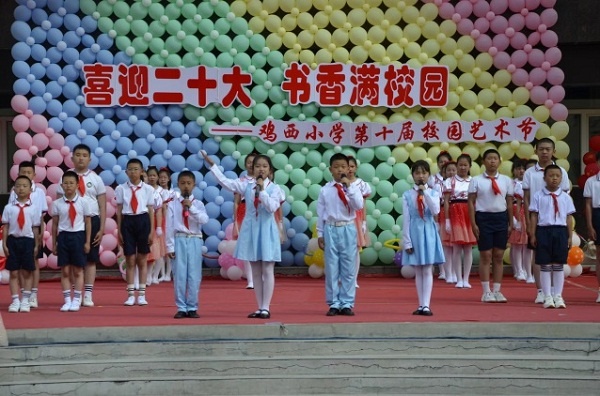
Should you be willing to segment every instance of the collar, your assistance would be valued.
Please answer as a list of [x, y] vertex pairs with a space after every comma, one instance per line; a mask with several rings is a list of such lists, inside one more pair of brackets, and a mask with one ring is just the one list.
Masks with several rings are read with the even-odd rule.
[[[183, 201], [185, 198], [184, 199], [183, 195], [180, 194], [178, 198], [179, 203], [180, 202], [184, 202]], [[193, 194], [190, 194], [187, 199], [188, 199], [193, 202], [194, 198]]]
[[[419, 187], [415, 184], [412, 189], [416, 191], [417, 192], [419, 191]], [[425, 191], [429, 190], [429, 187], [426, 182], [425, 187]]]
[[65, 196], [63, 196], [64, 201], [68, 203], [68, 202], [72, 201], [73, 202], [77, 202], [77, 201], [79, 198], [79, 194], [75, 194], [74, 198], [73, 199], [69, 199]]
[[454, 178], [458, 181], [462, 182], [466, 182], [470, 181], [470, 176], [468, 176], [465, 178], [464, 179], [457, 175], [455, 175]]
[[497, 172], [493, 175], [490, 175], [485, 172], [483, 172], [484, 177], [488, 178], [492, 179], [490, 178], [498, 179], [499, 175], [499, 172]]
[[14, 204], [18, 206], [31, 206], [32, 204], [30, 199], [26, 199], [28, 200], [25, 202], [20, 202], [17, 200], [16, 199]]
[[84, 177], [88, 176], [91, 172], [91, 169], [89, 169], [85, 172], [81, 173], [77, 172], [75, 169], [70, 169], [73, 171], [79, 176], [83, 176]]
[[[538, 171], [543, 172], [545, 168], [540, 166], [538, 161], [538, 163], [535, 164], [535, 170]], [[556, 163], [554, 162], [550, 163], [553, 165]]]
[[127, 181], [128, 186], [131, 188], [141, 188], [144, 184], [144, 183], [142, 180], [138, 185], [134, 185], [129, 181]]
[[545, 187], [541, 190], [544, 192], [545, 195], [555, 194], [553, 195], [559, 196], [561, 195], [563, 191], [560, 188], [555, 191], [551, 192]]

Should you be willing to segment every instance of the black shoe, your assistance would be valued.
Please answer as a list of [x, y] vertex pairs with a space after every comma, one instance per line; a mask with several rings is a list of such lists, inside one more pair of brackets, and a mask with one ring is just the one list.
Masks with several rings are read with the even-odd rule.
[[355, 314], [353, 310], [352, 312], [352, 309], [348, 307], [346, 307], [341, 310], [340, 314], [346, 316], [354, 316]]
[[337, 308], [330, 308], [326, 314], [326, 316], [335, 316], [339, 314], [340, 314], [340, 310]]
[[259, 317], [262, 319], [268, 319], [272, 316], [270, 316], [270, 312], [267, 310], [261, 310]]
[[261, 312], [262, 311], [258, 310], [248, 315], [248, 318], [260, 318]]
[[198, 311], [192, 310], [194, 311], [188, 311], [187, 313], [187, 317], [190, 318], [198, 318], [200, 317], [197, 312]]
[[413, 311], [412, 315], [422, 315], [423, 309], [422, 305], [421, 307], [420, 305], [417, 310]]
[[186, 312], [182, 311], [178, 311], [174, 316], [175, 319], [179, 319], [187, 317], [189, 315]]
[[426, 316], [432, 316], [433, 314], [429, 307], [423, 307], [422, 312], [421, 310], [421, 315]]

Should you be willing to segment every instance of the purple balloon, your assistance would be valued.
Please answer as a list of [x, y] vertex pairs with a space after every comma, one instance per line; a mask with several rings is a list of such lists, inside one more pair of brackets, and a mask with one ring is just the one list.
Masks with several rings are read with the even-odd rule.
[[483, 52], [487, 52], [490, 48], [492, 45], [492, 39], [487, 35], [481, 35], [475, 39], [475, 46], [478, 51]]
[[503, 14], [507, 10], [508, 6], [508, 1], [506, 0], [491, 0], [490, 5], [491, 10], [497, 15]]
[[543, 7], [549, 8], [553, 8], [555, 6], [556, 2], [556, 0], [541, 0], [541, 2], [540, 2]]
[[454, 7], [452, 4], [448, 3], [444, 3], [440, 6], [439, 7], [439, 12], [438, 10], [440, 17], [441, 17], [446, 20], [451, 19], [455, 11], [454, 12]]
[[529, 11], [534, 10], [538, 8], [540, 4], [540, 0], [527, 0], [525, 1], [526, 7]]
[[495, 36], [494, 37], [492, 41], [493, 42], [493, 46], [497, 48], [500, 51], [505, 51], [508, 47], [510, 43], [509, 38], [504, 34], [499, 34]]
[[541, 33], [541, 42], [544, 46], [549, 48], [552, 47], [556, 47], [558, 43], [558, 36], [555, 32], [551, 30], [544, 31], [546, 32]]
[[459, 14], [462, 18], [466, 18], [470, 16], [473, 11], [473, 6], [471, 2], [467, 0], [462, 0], [456, 4], [455, 9], [454, 7], [454, 12]]
[[520, 32], [516, 32], [513, 37], [510, 38], [510, 44], [512, 48], [517, 49], [522, 49], [527, 43], [527, 38], [524, 34]]
[[509, 9], [514, 12], [516, 13], [520, 13], [525, 7], [525, 0], [513, 0], [508, 3], [508, 5]]
[[533, 32], [528, 36], [527, 43], [532, 46], [534, 46], [538, 44], [541, 36], [539, 32], [535, 31], [536, 32]]
[[470, 35], [474, 28], [473, 22], [469, 19], [463, 19], [458, 22], [457, 26], [457, 30], [460, 34], [465, 35]]
[[498, 52], [494, 57], [494, 66], [499, 69], [506, 69], [511, 62], [511, 56], [506, 53], [507, 52]]
[[490, 10], [490, 5], [485, 1], [476, 1], [478, 2], [473, 5], [473, 13], [478, 17], [487, 17], [487, 15]]
[[393, 261], [396, 266], [401, 267], [402, 265], [402, 251], [400, 250], [395, 253]]
[[537, 14], [533, 12], [529, 12], [525, 17], [526, 27], [531, 30], [536, 31], [538, 28], [541, 22], [540, 16]]
[[529, 80], [529, 76], [526, 70], [522, 69], [516, 69], [512, 75], [512, 81], [515, 85], [520, 86], [525, 86], [525, 85]]
[[543, 62], [544, 62], [545, 58], [544, 52], [543, 52], [539, 49], [535, 48], [529, 53], [528, 57], [528, 61], [531, 66], [536, 67], [540, 67]]
[[522, 50], [518, 50], [514, 52], [513, 53], [510, 58], [511, 59], [511, 63], [515, 65], [518, 68], [522, 68], [527, 63], [528, 57], [527, 53]]
[[531, 89], [530, 94], [530, 98], [532, 102], [538, 105], [543, 105], [548, 98], [548, 93], [545, 88], [544, 88], [540, 86], [535, 86]]
[[516, 31], [520, 31], [524, 28], [525, 24], [525, 18], [520, 14], [514, 14], [509, 18], [508, 23], [509, 27], [511, 27]]
[[540, 14], [541, 22], [549, 28], [556, 24], [558, 19], [558, 15], [556, 10], [550, 8], [545, 10]]

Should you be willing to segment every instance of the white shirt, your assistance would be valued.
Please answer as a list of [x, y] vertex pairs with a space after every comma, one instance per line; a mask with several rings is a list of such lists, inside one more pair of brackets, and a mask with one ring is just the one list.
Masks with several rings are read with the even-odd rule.
[[592, 208], [600, 208], [600, 172], [594, 176], [587, 179], [584, 188], [583, 194], [584, 198], [591, 198]]
[[73, 200], [76, 211], [77, 214], [73, 226], [71, 223], [69, 212], [70, 207], [69, 200], [64, 196], [54, 201], [52, 205], [52, 209], [51, 213], [54, 218], [58, 217], [58, 232], [65, 231], [72, 232], [85, 231], [85, 217], [91, 217], [91, 204], [89, 198], [80, 196], [79, 194], [76, 194]]
[[[16, 237], [23, 237], [34, 238], [35, 236], [32, 228], [40, 225], [40, 218], [39, 211], [31, 201], [30, 199], [25, 204], [17, 201], [11, 204], [7, 204], [4, 208], [2, 216], [2, 223], [8, 225], [8, 235]], [[21, 207], [24, 207], [24, 212], [25, 220], [23, 229], [19, 228], [18, 219]]]
[[[434, 188], [428, 188], [424, 191], [423, 200], [426, 206], [434, 216], [439, 214], [441, 208], [440, 205], [440, 193]], [[402, 241], [404, 250], [409, 249], [413, 247], [410, 231], [410, 222], [411, 220], [410, 211], [405, 198], [403, 201], [403, 239]], [[412, 190], [416, 192], [411, 194], [412, 199], [416, 199], [418, 192], [418, 187], [414, 186]]]
[[558, 213], [555, 214], [553, 199], [550, 192], [544, 187], [533, 196], [530, 204], [529, 211], [538, 213], [538, 226], [554, 226], [552, 225], [566, 226], [567, 224], [566, 220], [568, 215], [571, 215], [576, 212], [571, 195], [559, 189], [553, 193], [557, 196], [558, 204]]
[[204, 205], [201, 201], [194, 199], [193, 194], [188, 198], [191, 202], [191, 205], [189, 209], [189, 216], [188, 218], [189, 228], [186, 227], [183, 218], [183, 206], [181, 202], [184, 200], [183, 197], [179, 197], [179, 198], [170, 202], [167, 206], [165, 239], [166, 245], [166, 249], [168, 253], [173, 253], [175, 249], [174, 239], [176, 234], [181, 233], [187, 234], [202, 235], [201, 225], [207, 223], [209, 218]]
[[330, 181], [321, 188], [318, 199], [317, 206], [317, 214], [318, 218], [317, 225], [317, 231], [318, 237], [322, 237], [325, 223], [345, 221], [353, 221], [356, 216], [355, 211], [363, 208], [363, 197], [357, 186], [352, 184], [346, 189], [345, 194], [348, 204], [349, 210], [344, 204], [338, 195], [338, 191], [335, 185], [336, 181]]
[[351, 184], [356, 186], [359, 190], [364, 199], [371, 195], [372, 191], [370, 185], [363, 180], [359, 178], [356, 178]]
[[514, 179], [513, 182], [513, 195], [515, 199], [524, 199], [523, 181], [522, 180]]
[[468, 176], [464, 179], [456, 175], [455, 176], [444, 181], [444, 193], [450, 194], [450, 200], [468, 200], [468, 191], [470, 182], [472, 178]]
[[[546, 184], [544, 180], [544, 168], [540, 167], [538, 162], [536, 165], [526, 170], [524, 174], [523, 181], [523, 190], [529, 190], [530, 200], [531, 200], [534, 194], [544, 188]], [[560, 189], [569, 193], [570, 187], [567, 171], [561, 167], [562, 179]]]
[[[508, 176], [502, 175], [497, 172], [494, 176], [490, 176], [484, 173], [473, 178], [472, 179], [469, 185], [469, 194], [476, 194], [475, 205], [476, 211], [480, 212], [495, 213], [503, 212], [507, 210], [506, 196], [513, 197], [513, 185], [512, 181]], [[494, 178], [502, 194], [495, 194], [492, 187], [492, 178]]]
[[[82, 176], [85, 184], [85, 196], [89, 198], [91, 207], [92, 215], [90, 216], [100, 216], [100, 210], [98, 200], [98, 196], [106, 194], [106, 187], [104, 183], [100, 177], [92, 170], [88, 170], [84, 173], [78, 173], [73, 169], [70, 171], [76, 172], [78, 176]], [[64, 191], [62, 188], [62, 177], [57, 190], [57, 195], [61, 196], [64, 195]]]
[[[30, 195], [30, 199], [33, 207], [34, 205], [39, 211], [39, 217], [41, 218], [42, 214], [48, 211], [48, 205], [44, 191], [40, 187], [39, 189], [33, 181], [32, 183], [32, 190]], [[16, 194], [13, 189], [10, 194], [8, 202], [11, 204], [17, 203], [17, 198]]]
[[[163, 194], [164, 190], [162, 187], [158, 186], [155, 189], [153, 186], [154, 192], [154, 194], [153, 207], [155, 211], [161, 208], [164, 202], [163, 198]], [[161, 225], [156, 225], [159, 226]]]
[[[155, 203], [155, 191], [151, 186], [141, 181], [137, 186], [133, 186], [129, 181], [118, 186], [115, 190], [115, 196], [117, 204], [123, 205], [122, 210], [122, 215], [132, 215], [148, 213], [148, 206], [153, 207]], [[138, 203], [137, 211], [134, 213], [130, 205], [132, 196], [132, 187], [136, 188], [136, 195]]]

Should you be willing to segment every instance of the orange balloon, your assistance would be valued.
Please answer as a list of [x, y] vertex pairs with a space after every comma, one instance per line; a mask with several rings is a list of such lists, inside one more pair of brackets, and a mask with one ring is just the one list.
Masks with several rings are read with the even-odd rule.
[[571, 266], [575, 266], [580, 264], [582, 263], [584, 259], [584, 255], [583, 251], [580, 247], [574, 246], [575, 247], [571, 247], [568, 253], [567, 264]]

